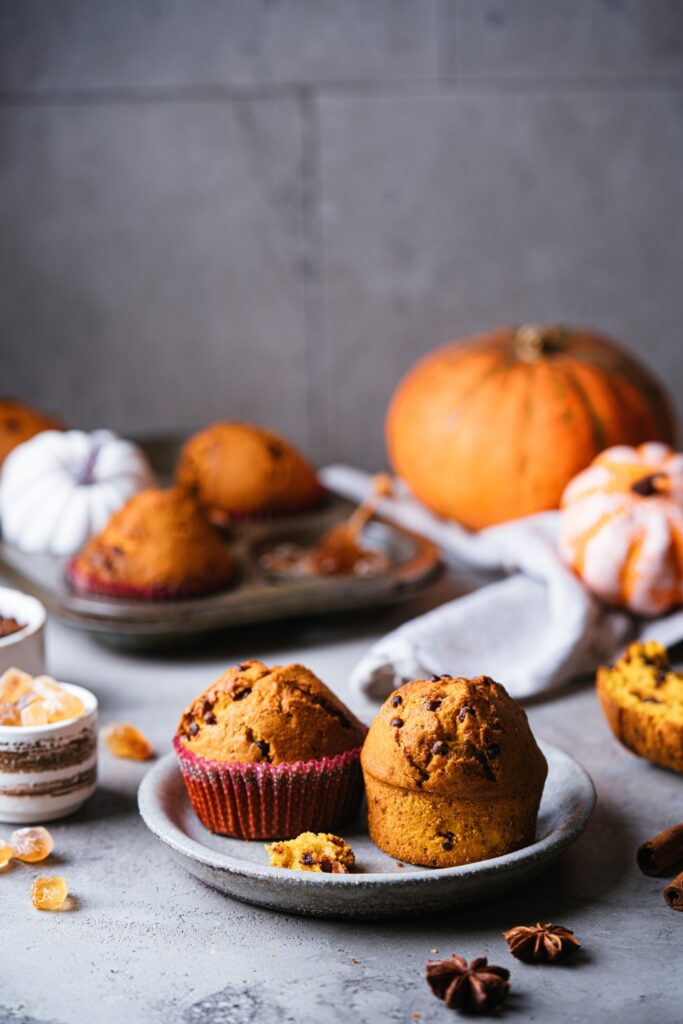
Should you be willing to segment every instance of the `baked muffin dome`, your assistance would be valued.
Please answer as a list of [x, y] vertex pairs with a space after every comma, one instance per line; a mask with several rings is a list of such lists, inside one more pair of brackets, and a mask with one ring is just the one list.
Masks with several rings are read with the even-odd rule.
[[683, 773], [683, 674], [672, 669], [666, 647], [654, 641], [632, 643], [613, 667], [600, 667], [597, 674], [597, 690], [602, 709], [616, 738], [632, 752], [658, 765]]
[[375, 844], [391, 856], [421, 866], [449, 866], [494, 857], [529, 844], [534, 839], [537, 814], [548, 765], [531, 732], [525, 712], [499, 684], [485, 676], [469, 679], [444, 676], [426, 680], [415, 680], [404, 685], [387, 699], [372, 723], [361, 756], [367, 796], [369, 833]]
[[15, 399], [3, 398], [0, 402], [0, 466], [9, 453], [17, 446], [45, 430], [62, 430], [65, 426], [57, 418], [27, 406]]
[[186, 443], [181, 453], [176, 472], [177, 483], [198, 499], [213, 521], [225, 522], [232, 518], [282, 514], [302, 510], [317, 504], [321, 499], [323, 492], [313, 468], [291, 444], [273, 431], [248, 423], [226, 422], [212, 425], [194, 436]]
[[205, 594], [224, 588], [233, 577], [233, 562], [225, 544], [193, 500], [177, 487], [167, 490], [149, 489], [138, 493], [113, 515], [105, 529], [91, 539], [69, 565], [67, 576], [78, 590], [110, 596], [159, 600], [177, 599]]
[[178, 729], [178, 737], [185, 748], [201, 758], [223, 762], [265, 763], [274, 765], [329, 758], [361, 746], [366, 729], [326, 685], [304, 666], [296, 664], [269, 668], [259, 661], [249, 661], [228, 670], [184, 710]]

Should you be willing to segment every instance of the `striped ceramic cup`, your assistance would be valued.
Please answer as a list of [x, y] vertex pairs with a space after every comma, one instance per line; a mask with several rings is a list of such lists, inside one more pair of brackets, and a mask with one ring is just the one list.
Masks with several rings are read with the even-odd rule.
[[0, 821], [11, 823], [35, 823], [58, 819], [76, 811], [95, 790], [97, 775], [97, 699], [90, 691], [78, 686], [60, 682], [61, 687], [83, 700], [85, 711], [79, 718], [40, 726], [0, 726]]

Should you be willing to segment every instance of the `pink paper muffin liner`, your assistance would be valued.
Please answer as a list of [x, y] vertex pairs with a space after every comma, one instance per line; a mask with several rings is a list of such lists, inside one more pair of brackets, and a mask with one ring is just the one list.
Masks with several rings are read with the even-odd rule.
[[221, 762], [205, 759], [188, 750], [177, 735], [173, 743], [187, 791], [195, 813], [206, 828], [215, 833], [242, 839], [291, 839], [305, 831], [324, 832], [334, 831], [355, 815], [362, 797], [363, 784], [360, 766], [360, 746], [333, 757], [289, 764]]
[[199, 581], [175, 585], [165, 584], [157, 586], [140, 587], [116, 581], [102, 581], [94, 574], [77, 568], [77, 555], [66, 566], [66, 579], [75, 591], [81, 594], [135, 600], [168, 601], [182, 600], [195, 597], [208, 596], [229, 589], [234, 585], [236, 573], [222, 581], [208, 585]]

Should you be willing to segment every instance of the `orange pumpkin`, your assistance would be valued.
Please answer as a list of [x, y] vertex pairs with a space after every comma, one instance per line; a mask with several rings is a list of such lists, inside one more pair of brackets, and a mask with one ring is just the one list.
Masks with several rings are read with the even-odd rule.
[[614, 343], [583, 330], [527, 325], [519, 328], [506, 327], [440, 348], [419, 361], [401, 382], [390, 404], [386, 427], [388, 451], [393, 467], [419, 499], [440, 515], [457, 519], [472, 530], [539, 511], [558, 507], [564, 486], [606, 446], [657, 440], [674, 443], [675, 423], [669, 398], [653, 376], [628, 353]]
[[635, 448], [621, 445], [605, 450], [567, 486], [563, 496], [559, 544], [562, 556], [593, 592], [608, 603], [622, 606], [642, 615], [660, 614], [683, 602], [683, 455], [660, 443], [648, 443]]

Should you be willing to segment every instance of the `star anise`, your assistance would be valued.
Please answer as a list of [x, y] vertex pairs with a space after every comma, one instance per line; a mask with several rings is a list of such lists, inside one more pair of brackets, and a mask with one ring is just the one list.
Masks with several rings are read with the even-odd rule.
[[428, 961], [426, 967], [426, 979], [434, 995], [443, 1000], [448, 1007], [473, 1012], [484, 1012], [500, 1006], [506, 998], [509, 987], [509, 971], [502, 967], [487, 964], [487, 958], [483, 957], [473, 959], [469, 966], [465, 958], [453, 954], [448, 960]]
[[581, 944], [572, 931], [564, 927], [546, 923], [538, 923], [534, 926], [517, 926], [503, 933], [513, 956], [525, 962], [554, 962], [570, 956], [578, 950]]

